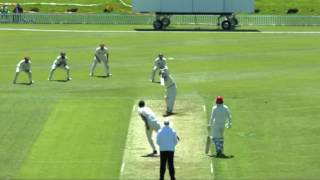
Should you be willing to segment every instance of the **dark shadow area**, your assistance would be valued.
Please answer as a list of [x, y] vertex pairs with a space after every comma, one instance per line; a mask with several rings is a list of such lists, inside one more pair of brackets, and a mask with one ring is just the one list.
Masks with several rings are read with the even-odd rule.
[[162, 83], [159, 81], [153, 81], [152, 83], [158, 84]]
[[168, 114], [163, 114], [163, 117], [167, 117], [175, 115], [177, 115], [177, 113], [173, 112]]
[[154, 158], [161, 157], [157, 154], [151, 154], [153, 153], [149, 154], [143, 155], [140, 157], [149, 158]]
[[93, 77], [102, 78], [108, 78], [110, 76], [102, 75], [98, 75]]
[[142, 28], [136, 28], [133, 30], [138, 31], [153, 31], [158, 32], [156, 31], [163, 32], [180, 32], [178, 31], [185, 32], [260, 32], [259, 30], [253, 29], [236, 29], [231, 31], [227, 31], [220, 29], [216, 29], [200, 28], [186, 29], [180, 28], [182, 29], [168, 29], [158, 30]]
[[28, 83], [22, 82], [24, 83], [16, 83], [14, 84], [21, 85], [28, 86], [32, 85], [32, 83]]
[[213, 155], [208, 155], [209, 157], [213, 157], [219, 159], [232, 159], [236, 156], [232, 155], [225, 155], [221, 156]]
[[61, 82], [68, 82], [70, 80], [52, 80], [50, 81]]

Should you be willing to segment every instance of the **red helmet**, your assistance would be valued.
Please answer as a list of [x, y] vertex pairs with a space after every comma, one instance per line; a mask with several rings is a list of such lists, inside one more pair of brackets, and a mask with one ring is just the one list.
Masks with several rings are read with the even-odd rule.
[[221, 96], [217, 96], [216, 99], [216, 104], [223, 104], [223, 97]]

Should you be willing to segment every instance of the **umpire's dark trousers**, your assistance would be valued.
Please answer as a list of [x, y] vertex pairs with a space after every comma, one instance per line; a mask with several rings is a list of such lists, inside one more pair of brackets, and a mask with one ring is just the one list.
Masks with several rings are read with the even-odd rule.
[[164, 180], [165, 170], [166, 172], [166, 165], [168, 162], [169, 175], [170, 173], [171, 180], [175, 180], [175, 176], [174, 161], [174, 151], [160, 151], [160, 180]]

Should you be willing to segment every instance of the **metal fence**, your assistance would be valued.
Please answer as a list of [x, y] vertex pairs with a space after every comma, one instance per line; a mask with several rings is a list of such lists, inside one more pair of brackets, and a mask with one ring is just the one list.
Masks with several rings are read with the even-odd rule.
[[[4, 14], [0, 15], [0, 23], [12, 23], [35, 24], [121, 24], [125, 25], [134, 24], [152, 24], [155, 18], [155, 15], [127, 15], [105, 14], [54, 14], [26, 13], [24, 14]], [[257, 26], [262, 25], [280, 25], [303, 26], [320, 26], [320, 16], [306, 16], [286, 15], [282, 16], [276, 15], [237, 15], [240, 25], [253, 25]], [[171, 17], [171, 24], [201, 24], [216, 25], [218, 16], [210, 15], [175, 15]]]

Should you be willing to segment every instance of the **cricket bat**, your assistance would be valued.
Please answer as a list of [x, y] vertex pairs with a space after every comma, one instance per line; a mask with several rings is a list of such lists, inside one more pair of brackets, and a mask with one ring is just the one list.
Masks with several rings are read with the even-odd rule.
[[164, 86], [165, 85], [164, 80], [164, 78], [162, 77], [160, 77], [160, 82], [161, 86]]
[[205, 153], [208, 154], [211, 146], [211, 140], [210, 136], [207, 136], [206, 144], [205, 149]]

